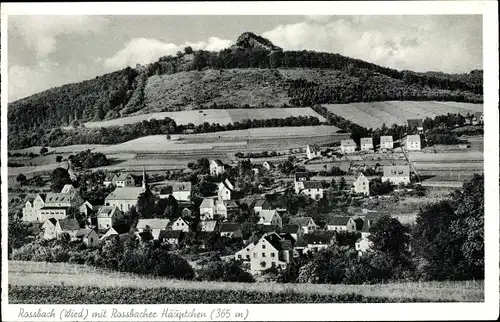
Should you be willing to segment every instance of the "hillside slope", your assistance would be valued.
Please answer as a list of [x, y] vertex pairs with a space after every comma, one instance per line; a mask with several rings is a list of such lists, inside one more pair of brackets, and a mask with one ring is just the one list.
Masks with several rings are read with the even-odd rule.
[[70, 125], [73, 121], [82, 122], [114, 119], [128, 115], [162, 111], [171, 111], [198, 108], [223, 107], [308, 106], [320, 103], [341, 103], [395, 100], [429, 100], [470, 102], [477, 103], [483, 101], [482, 71], [474, 71], [469, 74], [454, 75], [432, 72], [426, 74], [407, 71], [398, 71], [336, 54], [307, 51], [284, 51], [268, 40], [250, 33], [244, 33], [233, 46], [218, 52], [198, 51], [162, 57], [156, 62], [148, 65], [128, 68], [78, 83], [65, 85], [42, 92], [9, 104], [8, 116], [10, 136], [25, 132], [40, 133], [55, 127]]

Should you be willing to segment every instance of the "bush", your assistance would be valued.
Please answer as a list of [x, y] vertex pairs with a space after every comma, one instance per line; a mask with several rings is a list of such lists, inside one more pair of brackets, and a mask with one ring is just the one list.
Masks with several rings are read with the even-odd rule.
[[255, 282], [253, 276], [249, 273], [243, 270], [240, 266], [236, 261], [231, 260], [227, 262], [223, 261], [219, 261], [213, 262], [209, 264], [205, 267], [198, 271], [199, 276], [202, 280], [213, 281], [240, 282], [247, 282], [245, 283]]

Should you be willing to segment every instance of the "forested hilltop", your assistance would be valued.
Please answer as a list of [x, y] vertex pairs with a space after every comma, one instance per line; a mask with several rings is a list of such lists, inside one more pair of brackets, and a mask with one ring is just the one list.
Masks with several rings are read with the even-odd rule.
[[189, 47], [173, 56], [164, 56], [154, 63], [144, 66], [130, 67], [85, 81], [54, 88], [11, 103], [8, 112], [10, 136], [18, 134], [22, 136], [56, 127], [69, 125], [75, 120], [83, 122], [117, 118], [131, 114], [201, 108], [262, 107], [310, 106], [315, 104], [394, 100], [432, 100], [470, 102], [479, 103], [483, 101], [483, 71], [477, 70], [464, 74], [446, 74], [437, 72], [419, 73], [408, 71], [399, 71], [337, 54], [308, 51], [284, 51], [266, 39], [251, 33], [244, 33], [238, 39], [236, 44], [219, 52], [194, 51]]

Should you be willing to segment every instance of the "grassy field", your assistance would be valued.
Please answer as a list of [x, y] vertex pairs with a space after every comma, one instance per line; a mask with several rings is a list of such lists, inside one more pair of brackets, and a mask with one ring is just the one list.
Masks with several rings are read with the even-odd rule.
[[468, 113], [483, 112], [483, 104], [451, 102], [419, 101], [386, 101], [384, 102], [358, 103], [342, 104], [330, 104], [324, 105], [329, 111], [362, 126], [369, 128], [374, 128], [379, 127], [384, 123], [388, 126], [395, 124], [405, 125], [407, 119], [412, 118], [419, 118], [432, 117], [449, 113], [459, 113], [464, 115]]
[[[104, 121], [96, 122], [89, 122], [85, 123], [85, 127], [90, 128], [101, 127], [118, 126], [137, 123], [147, 120], [155, 119], [160, 120], [166, 117], [174, 119], [177, 124], [187, 124], [192, 123], [195, 125], [203, 124], [204, 122], [213, 123], [218, 123], [222, 125], [236, 122], [240, 122], [246, 119], [259, 119], [282, 118], [293, 116], [316, 116], [321, 121], [326, 120], [310, 108], [305, 107], [303, 108], [265, 108], [243, 109], [216, 109], [194, 110], [171, 112], [158, 112], [147, 114], [142, 114]], [[70, 127], [66, 127], [68, 130]]]
[[[336, 297], [351, 295], [367, 298], [382, 298], [386, 301], [482, 301], [484, 297], [483, 281], [445, 282], [399, 283], [368, 285], [340, 285], [318, 284], [242, 283], [218, 282], [200, 282], [141, 277], [125, 273], [105, 272], [82, 265], [59, 263], [43, 263], [8, 261], [8, 284], [16, 287], [33, 286], [44, 286], [85, 287], [104, 289], [115, 288], [129, 288], [133, 293], [137, 289], [144, 291], [150, 289], [188, 290], [203, 292], [241, 292], [258, 293], [263, 295], [271, 293], [278, 297], [289, 294], [314, 297], [324, 296], [332, 300]], [[60, 303], [64, 303], [64, 298], [60, 298]], [[19, 301], [28, 299], [15, 299]]]

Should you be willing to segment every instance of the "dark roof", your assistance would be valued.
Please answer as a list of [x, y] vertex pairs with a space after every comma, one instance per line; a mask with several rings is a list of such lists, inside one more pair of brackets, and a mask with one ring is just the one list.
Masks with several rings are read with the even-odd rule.
[[77, 232], [76, 237], [80, 237], [85, 238], [94, 230], [91, 229], [81, 229]]
[[289, 223], [289, 224], [293, 225], [296, 224], [302, 226], [306, 226], [312, 218], [313, 217], [297, 217], [293, 218], [290, 218]]
[[224, 166], [223, 162], [219, 159], [215, 159], [217, 160], [212, 160], [219, 166]]
[[354, 221], [356, 226], [356, 230], [362, 230], [362, 229], [364, 225], [364, 221], [363, 219], [358, 217], [359, 218], [353, 218], [353, 222]]
[[234, 232], [240, 230], [240, 225], [233, 223], [222, 223], [220, 226], [220, 232]]
[[233, 200], [224, 200], [223, 203], [226, 207], [231, 208], [236, 208], [238, 207], [237, 203]]
[[386, 177], [408, 177], [410, 174], [410, 169], [409, 165], [390, 165], [386, 166], [383, 166], [383, 176]]
[[43, 207], [39, 209], [46, 210], [67, 210], [70, 208], [68, 207]]
[[368, 220], [372, 222], [372, 223], [379, 220], [379, 219], [388, 214], [379, 212], [367, 212], [365, 216], [365, 220]]
[[343, 139], [345, 140], [341, 140], [341, 146], [354, 146], [356, 147], [357, 145], [354, 140], [350, 139]]
[[476, 118], [481, 118], [483, 116], [483, 112], [475, 112], [474, 115]]
[[360, 143], [363, 144], [373, 144], [373, 139], [371, 137], [367, 137], [365, 138], [361, 138]]
[[129, 226], [126, 224], [116, 224], [112, 226], [112, 230], [113, 228], [118, 234], [122, 234], [130, 232], [130, 226]]
[[55, 226], [57, 224], [57, 220], [54, 218], [49, 218], [48, 221], [49, 221]]
[[142, 240], [150, 240], [154, 239], [154, 238], [151, 232], [149, 231], [145, 231], [138, 233], [138, 234]]
[[351, 217], [346, 216], [337, 216], [335, 217], [334, 217], [329, 220], [328, 219], [327, 225], [342, 226], [348, 225], [347, 224], [350, 218]]
[[80, 227], [78, 222], [77, 219], [73, 218], [71, 219], [59, 219], [58, 221], [60, 226], [63, 231], [76, 230], [80, 230]]
[[330, 244], [331, 241], [334, 235], [332, 233], [322, 232], [318, 232], [320, 233], [316, 233], [305, 235], [304, 238], [305, 243], [310, 244]]
[[262, 232], [266, 233], [271, 232], [275, 232], [277, 230], [277, 226], [275, 225], [259, 225], [258, 229]]
[[300, 227], [298, 224], [285, 224], [287, 225], [283, 225], [282, 232], [283, 233], [297, 233]]
[[307, 181], [309, 178], [309, 173], [307, 172], [296, 172], [295, 175], [295, 181], [299, 181], [299, 179], [305, 178]]
[[407, 121], [407, 125], [410, 127], [423, 127], [423, 119], [408, 119]]
[[182, 235], [182, 231], [178, 230], [161, 230], [159, 234], [159, 239], [169, 239], [174, 238], [179, 239]]
[[304, 189], [323, 189], [323, 186], [321, 182], [319, 181], [305, 181], [304, 184]]

